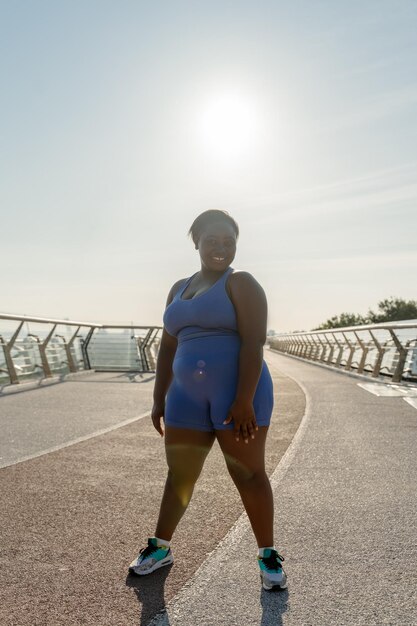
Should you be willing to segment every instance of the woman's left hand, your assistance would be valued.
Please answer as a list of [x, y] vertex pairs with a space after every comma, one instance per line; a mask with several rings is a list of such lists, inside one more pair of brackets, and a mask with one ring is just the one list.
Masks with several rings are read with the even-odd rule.
[[223, 424], [229, 424], [233, 419], [235, 438], [238, 442], [241, 434], [245, 443], [248, 443], [249, 437], [254, 439], [256, 430], [258, 430], [255, 413], [251, 402], [235, 400], [229, 409], [227, 417]]

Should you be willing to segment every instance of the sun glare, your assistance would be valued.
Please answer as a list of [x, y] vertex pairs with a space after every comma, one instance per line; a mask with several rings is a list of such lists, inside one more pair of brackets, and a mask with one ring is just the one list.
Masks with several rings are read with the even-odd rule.
[[207, 102], [206, 106], [203, 111], [201, 128], [205, 147], [212, 156], [226, 160], [236, 159], [245, 157], [255, 145], [258, 139], [259, 131], [259, 122], [255, 108], [250, 101], [236, 95], [220, 95]]

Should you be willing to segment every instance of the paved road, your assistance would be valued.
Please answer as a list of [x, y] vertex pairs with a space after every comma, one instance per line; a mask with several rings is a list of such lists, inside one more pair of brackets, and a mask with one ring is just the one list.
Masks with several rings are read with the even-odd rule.
[[[417, 625], [416, 458], [417, 410], [400, 397], [378, 396], [359, 386], [355, 379], [268, 351], [266, 357], [275, 381], [276, 409], [268, 443], [267, 465], [275, 492], [277, 545], [286, 557], [289, 586], [286, 592], [270, 593], [261, 590], [255, 557], [256, 545], [217, 446], [211, 453], [190, 506], [175, 536], [175, 565], [144, 579], [126, 576], [126, 566], [145, 537], [152, 531], [166, 474], [161, 441], [146, 418], [45, 455], [0, 469], [1, 512], [0, 593], [0, 624], [7, 626], [90, 625], [217, 626], [335, 626], [378, 625], [413, 626]], [[33, 407], [49, 419], [31, 420], [32, 438], [42, 441], [53, 425], [63, 434], [58, 446], [71, 440], [67, 422], [74, 420], [85, 436], [133, 418], [146, 406], [141, 385], [118, 384], [101, 374], [95, 382], [72, 382], [65, 392], [64, 385], [0, 399], [1, 415], [21, 419], [16, 436], [24, 435], [24, 415], [33, 416]], [[18, 452], [25, 456], [31, 441]], [[52, 443], [45, 439], [45, 450]]]
[[69, 375], [62, 383], [37, 386], [33, 384], [24, 384], [7, 388], [8, 392], [0, 396], [0, 468], [31, 458], [113, 429], [142, 417], [149, 409], [152, 397], [154, 374], [92, 373]]
[[[242, 514], [240, 499], [228, 475], [218, 445], [210, 454], [189, 508], [175, 535], [175, 565], [144, 579], [127, 575], [127, 566], [154, 528], [166, 473], [162, 441], [147, 419], [134, 419], [150, 408], [151, 383], [136, 384], [121, 375], [91, 374], [61, 384], [0, 397], [0, 425], [2, 436], [13, 434], [15, 449], [9, 454], [8, 446], [2, 447], [11, 465], [0, 470], [0, 530], [0, 622], [2, 626], [51, 626], [70, 625], [123, 626], [148, 623], [169, 601], [173, 600]], [[275, 409], [267, 446], [267, 471], [272, 474], [291, 441], [305, 411], [305, 397], [299, 386], [279, 370], [274, 369]], [[108, 432], [68, 446], [74, 438], [87, 437], [106, 428], [114, 428]], [[49, 449], [54, 446], [67, 446], [19, 463], [15, 461]], [[132, 418], [132, 423], [113, 429]]]
[[378, 626], [382, 625], [413, 626], [417, 625], [417, 579], [416, 490], [417, 410], [400, 397], [377, 397], [360, 387], [355, 379], [277, 354], [268, 356], [271, 369], [293, 377], [302, 385], [308, 400], [306, 414], [289, 450], [272, 476], [275, 498], [278, 547], [286, 556], [286, 568], [289, 578], [288, 590], [276, 593], [264, 592], [258, 584], [253, 541], [247, 520], [244, 515], [161, 615], [152, 620], [152, 626], [276, 626], [282, 624], [286, 626]]

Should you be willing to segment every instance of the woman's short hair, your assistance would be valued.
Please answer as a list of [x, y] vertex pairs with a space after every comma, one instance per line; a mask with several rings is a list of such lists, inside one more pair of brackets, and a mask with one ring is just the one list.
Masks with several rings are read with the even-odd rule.
[[202, 233], [208, 225], [217, 222], [224, 222], [230, 224], [233, 228], [238, 239], [239, 233], [239, 228], [237, 222], [231, 217], [227, 211], [216, 209], [211, 209], [203, 212], [196, 218], [189, 229], [188, 234], [192, 239], [196, 246]]

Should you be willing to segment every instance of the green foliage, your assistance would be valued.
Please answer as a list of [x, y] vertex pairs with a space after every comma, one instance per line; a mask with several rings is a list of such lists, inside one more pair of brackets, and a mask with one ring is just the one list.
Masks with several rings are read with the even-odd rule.
[[390, 297], [390, 298], [383, 300], [378, 303], [378, 310], [375, 314], [371, 309], [366, 316], [352, 313], [344, 313], [334, 316], [313, 330], [320, 330], [343, 327], [397, 321], [403, 321], [411, 319], [417, 319], [417, 300], [411, 300], [407, 301], [399, 298]]
[[363, 316], [352, 313], [342, 313], [342, 314], [334, 316], [318, 327], [312, 330], [322, 330], [326, 329], [343, 327], [360, 325], [368, 323], [366, 318], [363, 317]]
[[392, 298], [383, 300], [378, 303], [379, 312], [375, 313], [371, 310], [369, 310], [368, 316], [369, 322], [367, 323], [378, 323], [390, 321], [400, 321], [412, 319], [417, 319], [417, 301], [413, 300], [406, 301], [402, 299], [390, 297]]

